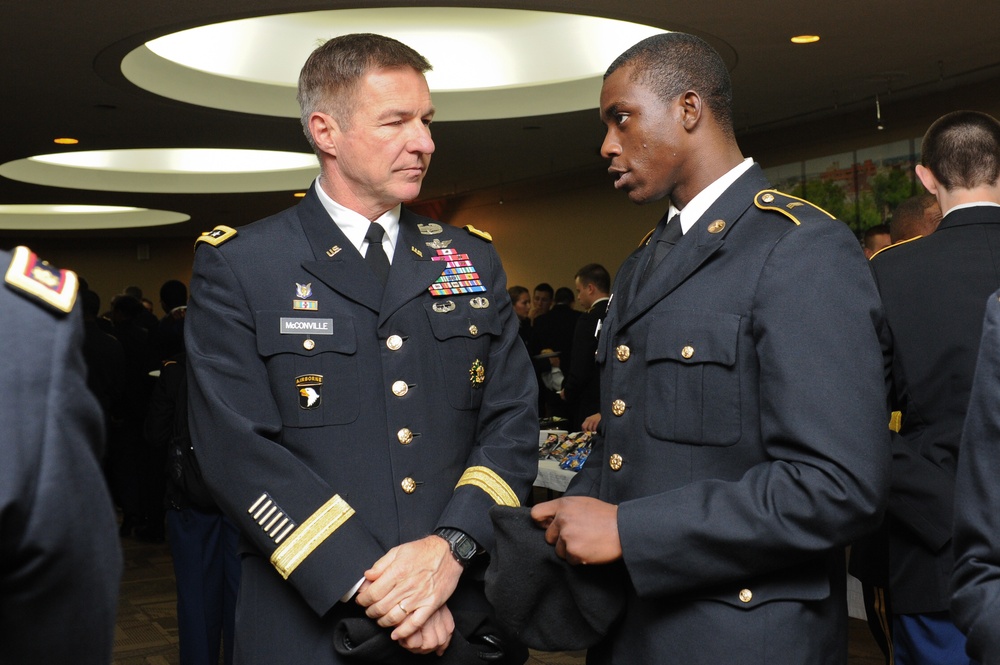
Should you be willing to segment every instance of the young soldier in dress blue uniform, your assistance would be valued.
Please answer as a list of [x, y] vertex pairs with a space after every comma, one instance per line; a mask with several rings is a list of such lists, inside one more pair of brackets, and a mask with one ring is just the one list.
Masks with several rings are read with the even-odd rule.
[[671, 209], [652, 234], [621, 266], [599, 344], [603, 436], [566, 497], [535, 506], [532, 513], [559, 555], [572, 563], [599, 564], [622, 561], [627, 572], [623, 613], [588, 655], [588, 663], [740, 663], [757, 665], [847, 663], [844, 546], [875, 526], [885, 505], [888, 481], [888, 414], [879, 337], [881, 315], [878, 294], [862, 252], [848, 227], [809, 203], [771, 190], [759, 167], [740, 153], [732, 129], [730, 80], [723, 61], [707, 43], [691, 35], [668, 33], [644, 40], [621, 55], [606, 73], [599, 106], [607, 131], [602, 148], [617, 188], [638, 204], [669, 199]]
[[452, 662], [479, 662], [480, 652], [523, 663], [524, 653], [493, 629], [481, 579], [494, 540], [488, 507], [524, 502], [536, 473], [537, 419], [535, 382], [506, 290], [506, 277], [488, 234], [469, 227], [459, 230], [414, 214], [399, 204], [416, 198], [434, 148], [429, 129], [434, 110], [423, 73], [430, 67], [424, 58], [399, 42], [373, 34], [335, 38], [316, 50], [302, 69], [299, 92], [304, 128], [321, 161], [322, 173], [299, 206], [238, 230], [222, 227], [199, 238], [187, 322], [192, 440], [204, 474], [224, 511], [240, 525], [245, 543], [236, 635], [237, 663], [338, 663], [355, 654], [392, 662], [411, 653], [439, 653]]
[[0, 662], [52, 664], [107, 663], [111, 660], [122, 561], [113, 506], [98, 461], [103, 443], [103, 417], [96, 398], [87, 387], [87, 370], [82, 356], [83, 328], [79, 308], [74, 308], [78, 283], [75, 273], [54, 268], [25, 247], [17, 247], [12, 254], [0, 250], [0, 264], [5, 270], [5, 283], [0, 289], [0, 392], [3, 396], [0, 423]]

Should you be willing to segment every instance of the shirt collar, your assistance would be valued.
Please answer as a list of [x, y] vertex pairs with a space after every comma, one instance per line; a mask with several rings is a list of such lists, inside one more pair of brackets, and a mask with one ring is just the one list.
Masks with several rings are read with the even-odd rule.
[[957, 205], [951, 208], [941, 216], [942, 217], [956, 210], [973, 207], [984, 206], [1000, 207], [1000, 204], [988, 201], [979, 201], [975, 202], [970, 202]]
[[668, 215], [668, 219], [672, 219], [679, 211], [682, 230], [685, 234], [694, 225], [715, 201], [742, 175], [753, 165], [753, 159], [748, 157], [740, 163], [701, 191], [680, 211], [671, 204]]
[[[336, 202], [324, 191], [317, 178], [314, 188], [322, 205], [335, 223], [359, 252], [364, 256], [367, 250], [365, 238], [370, 222], [366, 217]], [[385, 235], [383, 239], [383, 248], [391, 263], [399, 232], [399, 222], [401, 211], [401, 203], [374, 220], [385, 229]]]

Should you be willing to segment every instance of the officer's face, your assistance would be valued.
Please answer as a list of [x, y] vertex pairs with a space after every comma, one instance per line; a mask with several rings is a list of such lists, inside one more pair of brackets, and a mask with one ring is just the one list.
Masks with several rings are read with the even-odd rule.
[[335, 158], [326, 175], [339, 203], [369, 216], [380, 214], [400, 203], [417, 198], [435, 146], [431, 138], [429, 127], [434, 111], [425, 77], [411, 67], [371, 70], [361, 81], [354, 97], [358, 104], [343, 128], [333, 120], [329, 153]]
[[665, 104], [652, 89], [632, 77], [634, 65], [627, 65], [618, 69], [605, 80], [600, 97], [601, 118], [606, 127], [606, 135], [601, 150], [603, 156], [611, 160], [609, 172], [614, 179], [615, 188], [624, 191], [634, 203], [647, 203], [669, 196], [682, 177], [685, 164], [685, 133], [681, 122], [680, 107], [677, 103]]

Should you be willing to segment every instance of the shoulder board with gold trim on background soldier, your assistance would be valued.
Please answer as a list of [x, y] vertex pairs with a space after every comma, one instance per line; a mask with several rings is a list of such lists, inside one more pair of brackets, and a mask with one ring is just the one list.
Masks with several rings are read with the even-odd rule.
[[924, 237], [923, 235], [918, 235], [913, 237], [901, 240], [891, 244], [873, 253], [870, 260], [881, 254], [887, 250], [906, 244]]
[[39, 301], [60, 312], [67, 313], [71, 311], [75, 302], [79, 286], [78, 278], [73, 271], [56, 269], [47, 262], [42, 260], [26, 246], [19, 246], [14, 249], [12, 260], [5, 274], [5, 282], [15, 291]]
[[488, 242], [492, 243], [493, 239], [491, 234], [485, 231], [480, 230], [471, 225], [467, 225], [464, 227], [467, 232]]

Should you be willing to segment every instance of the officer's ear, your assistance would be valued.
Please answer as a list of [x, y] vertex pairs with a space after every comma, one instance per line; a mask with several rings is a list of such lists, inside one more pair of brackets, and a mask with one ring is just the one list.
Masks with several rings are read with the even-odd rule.
[[336, 157], [338, 140], [342, 133], [342, 130], [334, 117], [328, 114], [317, 111], [310, 114], [308, 122], [308, 126], [309, 130], [317, 149], [332, 156]]

